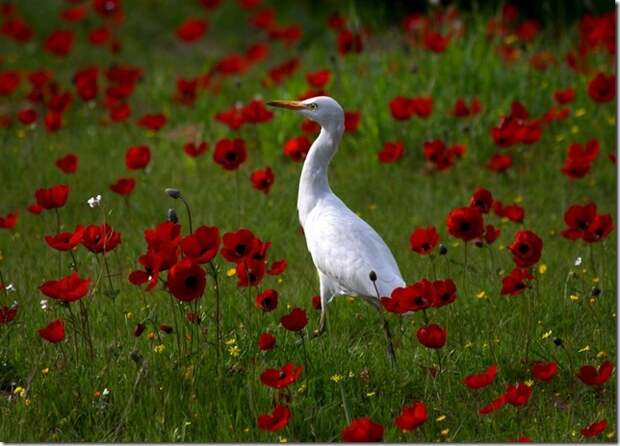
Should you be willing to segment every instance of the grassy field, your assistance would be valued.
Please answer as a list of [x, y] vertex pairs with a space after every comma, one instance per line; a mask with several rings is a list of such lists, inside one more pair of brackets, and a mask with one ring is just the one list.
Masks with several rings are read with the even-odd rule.
[[[0, 325], [0, 441], [339, 441], [350, 419], [368, 416], [385, 427], [384, 441], [503, 442], [526, 436], [538, 442], [616, 441], [616, 376], [597, 388], [583, 384], [576, 375], [581, 365], [616, 361], [616, 233], [594, 245], [561, 237], [564, 213], [571, 204], [598, 203], [598, 213], [616, 215], [616, 169], [607, 156], [615, 151], [615, 101], [596, 103], [588, 96], [588, 83], [598, 72], [613, 73], [615, 62], [603, 51], [591, 51], [588, 67], [577, 72], [564, 63], [564, 55], [578, 46], [579, 26], [547, 23], [530, 42], [522, 42], [511, 31], [491, 39], [487, 34], [488, 14], [463, 11], [457, 19], [463, 28], [440, 54], [410, 42], [400, 23], [383, 23], [382, 7], [366, 11], [347, 1], [340, 13], [350, 28], [370, 27], [362, 53], [338, 54], [336, 33], [325, 26], [334, 3], [295, 11], [290, 5], [275, 5], [278, 24], [299, 23], [302, 37], [289, 47], [246, 24], [256, 10], [245, 10], [232, 0], [209, 12], [197, 2], [125, 1], [125, 21], [110, 26], [123, 49], [117, 53], [87, 43], [87, 31], [106, 22], [87, 4], [88, 16], [78, 23], [64, 23], [57, 14], [70, 4], [50, 1], [17, 6], [17, 14], [33, 27], [35, 36], [23, 45], [0, 36], [0, 73], [17, 69], [23, 79], [16, 91], [1, 98], [0, 115], [13, 115], [13, 125], [0, 129], [1, 216], [20, 210], [15, 227], [0, 231], [0, 270], [5, 287], [0, 306], [18, 304], [14, 321]], [[392, 251], [408, 284], [431, 277], [454, 279], [459, 299], [445, 308], [428, 310], [428, 318], [448, 329], [447, 344], [436, 352], [421, 345], [415, 336], [426, 315], [389, 315], [399, 364], [393, 368], [387, 359], [379, 315], [362, 300], [336, 298], [329, 307], [328, 334], [298, 346], [299, 336], [284, 329], [278, 319], [296, 306], [308, 312], [308, 334], [318, 326], [319, 311], [312, 309], [311, 298], [319, 293], [318, 280], [299, 225], [295, 204], [300, 166], [282, 154], [285, 141], [302, 134], [300, 116], [276, 109], [270, 122], [231, 130], [213, 117], [236, 103], [254, 99], [295, 99], [308, 90], [305, 73], [328, 69], [332, 78], [324, 89], [348, 111], [362, 112], [358, 130], [346, 133], [329, 172], [333, 191], [381, 234]], [[216, 256], [224, 343], [219, 361], [215, 322], [215, 280], [209, 274], [204, 296], [191, 305], [175, 301], [159, 284], [151, 293], [127, 281], [146, 248], [143, 231], [165, 221], [168, 208], [176, 208], [184, 236], [189, 232], [185, 208], [163, 191], [177, 187], [191, 206], [194, 225], [218, 226], [221, 234], [249, 227], [259, 239], [271, 241], [268, 260], [286, 259], [289, 267], [280, 276], [267, 276], [258, 287], [238, 288], [233, 263]], [[43, 282], [64, 277], [72, 271], [72, 254], [51, 250], [44, 237], [58, 233], [57, 215], [63, 230], [106, 222], [123, 235], [120, 245], [103, 257], [78, 246], [73, 250], [81, 276], [92, 277], [91, 292], [83, 299], [89, 315], [93, 353], [67, 323], [66, 339], [57, 345], [43, 341], [36, 331], [54, 319], [70, 319], [68, 307], [45, 297], [38, 288]], [[570, 87], [576, 91], [567, 117], [545, 124], [539, 142], [499, 150], [513, 155], [514, 165], [502, 175], [486, 168], [487, 161], [498, 149], [489, 133], [517, 99], [529, 110], [530, 119], [543, 116], [554, 105], [553, 92]], [[522, 224], [487, 213], [484, 221], [502, 229], [499, 239], [478, 249], [449, 235], [444, 221], [452, 209], [467, 206], [475, 188], [484, 187], [505, 204], [517, 203], [526, 210]], [[97, 100], [83, 102], [71, 81], [76, 71], [94, 63], [102, 70], [116, 63], [142, 67], [143, 75], [128, 101], [133, 113], [125, 122], [106, 123], [105, 78], [101, 72]], [[47, 132], [43, 123], [46, 106], [37, 103], [38, 123], [25, 127], [14, 116], [28, 106], [26, 74], [44, 67], [73, 98], [58, 132]], [[255, 42], [267, 42], [270, 54], [240, 75], [214, 76], [209, 88], [200, 90], [193, 108], [172, 101], [177, 78], [204, 76], [223, 56], [243, 52]], [[534, 231], [545, 242], [531, 288], [517, 296], [501, 296], [502, 278], [515, 267], [507, 247], [522, 228]], [[560, 172], [569, 144], [598, 139], [602, 150], [586, 177], [572, 181]], [[464, 155], [447, 171], [433, 172], [423, 155], [423, 143], [435, 139], [468, 147]], [[235, 137], [245, 138], [249, 159], [236, 171], [225, 171], [212, 160], [217, 140]], [[400, 122], [390, 116], [389, 101], [398, 96], [433, 98], [432, 116]], [[431, 259], [411, 251], [408, 236], [419, 226], [436, 226], [448, 254]], [[66, 206], [34, 215], [27, 211], [36, 189], [65, 183], [71, 188]], [[533, 390], [529, 403], [481, 416], [478, 411], [516, 382], [526, 382]], [[258, 380], [263, 371], [289, 362], [306, 365], [298, 380], [278, 393]], [[403, 433], [393, 423], [404, 404], [424, 401], [429, 419], [413, 432]], [[287, 427], [277, 433], [259, 430], [255, 417], [271, 412], [277, 399], [288, 404], [292, 415]], [[43, 39], [58, 28], [75, 30], [75, 44], [68, 56], [60, 58], [43, 50]], [[175, 37], [175, 29], [189, 16], [209, 20], [208, 32], [190, 45]], [[123, 161], [128, 146], [149, 145], [152, 158], [146, 169], [128, 172]], [[270, 165], [276, 178], [269, 195], [252, 189], [249, 172]], [[497, 363], [496, 381], [482, 390], [468, 389], [462, 379]], [[457, 98], [479, 98], [483, 111], [471, 117], [457, 118], [449, 114]], [[265, 81], [269, 69], [293, 57], [300, 62], [296, 71], [277, 85]], [[549, 383], [533, 380], [530, 368], [535, 360], [556, 361], [559, 371]], [[269, 287], [279, 291], [279, 308], [268, 314], [255, 308], [254, 296]], [[403, 141], [405, 154], [393, 164], [381, 164], [376, 157], [386, 141]], [[135, 124], [144, 113], [165, 113], [168, 123], [156, 133]], [[193, 138], [209, 142], [209, 152], [195, 159], [184, 154], [182, 146]], [[108, 189], [120, 177], [134, 177], [137, 187], [127, 199]], [[65, 175], [53, 163], [71, 151], [80, 158], [76, 174]], [[585, 439], [579, 430], [602, 418], [609, 423], [602, 435]], [[266, 330], [278, 339], [273, 350], [260, 352], [256, 339]], [[545, 50], [554, 60], [544, 71], [533, 67], [529, 59]], [[507, 63], [496, 52], [501, 42], [518, 49], [518, 58]], [[203, 317], [199, 326], [183, 318], [190, 307]], [[90, 209], [86, 201], [101, 193], [102, 206]], [[134, 337], [135, 326], [148, 320], [144, 334]], [[171, 325], [171, 335], [157, 330], [161, 323]]]

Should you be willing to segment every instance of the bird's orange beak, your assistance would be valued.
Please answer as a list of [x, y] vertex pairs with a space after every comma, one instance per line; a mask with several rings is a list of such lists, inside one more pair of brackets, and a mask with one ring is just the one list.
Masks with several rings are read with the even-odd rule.
[[275, 107], [284, 108], [295, 110], [302, 110], [307, 108], [307, 105], [299, 101], [283, 100], [274, 100], [266, 102], [267, 105]]

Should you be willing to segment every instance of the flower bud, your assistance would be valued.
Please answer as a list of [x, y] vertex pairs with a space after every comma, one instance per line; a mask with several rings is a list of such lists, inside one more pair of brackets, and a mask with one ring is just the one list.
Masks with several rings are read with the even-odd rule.
[[173, 223], [177, 223], [178, 221], [178, 217], [176, 213], [175, 209], [171, 208], [169, 209], [168, 210], [167, 217], [168, 221], [172, 222]]
[[441, 244], [440, 243], [439, 250], [439, 255], [446, 255], [448, 251], [447, 247], [445, 245]]
[[181, 193], [178, 189], [172, 188], [166, 188], [165, 191], [167, 195], [174, 199], [177, 199], [181, 197]]
[[592, 296], [596, 296], [600, 295], [601, 291], [600, 288], [597, 287], [593, 287], [591, 292]]
[[375, 282], [377, 280], [377, 276], [375, 272], [376, 271], [370, 271], [369, 276], [369, 277], [372, 282]]

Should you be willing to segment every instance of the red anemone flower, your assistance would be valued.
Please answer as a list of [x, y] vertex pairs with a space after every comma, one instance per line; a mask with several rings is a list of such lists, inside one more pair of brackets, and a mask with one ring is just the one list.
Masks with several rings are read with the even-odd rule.
[[40, 337], [45, 340], [51, 343], [57, 343], [61, 342], [65, 339], [65, 335], [64, 322], [61, 320], [55, 320], [50, 323], [45, 327], [42, 328], [37, 331]]
[[503, 394], [498, 397], [485, 406], [479, 409], [479, 415], [486, 415], [502, 408], [507, 402], [505, 394]]
[[232, 171], [238, 169], [240, 165], [244, 163], [247, 158], [247, 153], [245, 141], [239, 138], [231, 139], [226, 138], [218, 141], [216, 144], [213, 156], [214, 161], [226, 170]]
[[514, 406], [522, 406], [526, 404], [531, 396], [532, 392], [532, 388], [524, 383], [520, 383], [516, 385], [509, 384], [505, 393], [506, 397], [506, 402]]
[[289, 158], [294, 161], [299, 162], [304, 160], [311, 147], [311, 143], [309, 139], [305, 136], [299, 136], [291, 139], [286, 142], [283, 148], [283, 153]]
[[70, 174], [75, 173], [78, 167], [79, 159], [75, 154], [71, 153], [64, 157], [57, 160], [55, 164], [63, 173]]
[[587, 89], [588, 94], [593, 101], [600, 103], [610, 102], [616, 97], [616, 76], [612, 74], [608, 76], [602, 73], [598, 73], [593, 79], [589, 81]]
[[468, 375], [463, 381], [466, 386], [472, 389], [478, 389], [489, 386], [491, 384], [492, 384], [496, 376], [497, 370], [497, 365], [492, 363], [484, 372], [480, 373], [476, 373]]
[[529, 230], [523, 230], [516, 233], [514, 242], [507, 248], [511, 251], [513, 260], [518, 267], [525, 268], [531, 267], [539, 261], [543, 245], [542, 240], [533, 232]]
[[275, 346], [276, 340], [274, 336], [269, 333], [264, 332], [266, 333], [261, 333], [258, 340], [258, 346], [261, 351], [266, 351], [271, 349]]
[[257, 424], [260, 429], [264, 431], [272, 432], [276, 432], [281, 430], [285, 428], [288, 424], [290, 416], [290, 411], [288, 407], [278, 404], [273, 410], [271, 414], [261, 415], [257, 416]]
[[91, 280], [91, 278], [81, 279], [76, 271], [69, 275], [59, 280], [54, 280], [45, 282], [38, 288], [42, 293], [47, 296], [54, 299], [66, 302], [71, 302], [79, 300], [88, 293]]
[[602, 419], [602, 420], [594, 422], [591, 424], [581, 429], [581, 434], [586, 437], [591, 437], [596, 436], [602, 433], [606, 428], [608, 424], [606, 419]]
[[587, 230], [593, 222], [597, 214], [597, 207], [595, 203], [591, 203], [584, 205], [571, 205], [564, 214], [564, 220], [568, 228], [561, 232], [562, 236], [570, 240], [576, 240], [582, 238]]
[[236, 264], [236, 274], [238, 279], [237, 286], [240, 287], [245, 287], [256, 286], [263, 280], [265, 272], [265, 264], [264, 260], [257, 260], [250, 257], [249, 259], [245, 259]]
[[528, 288], [528, 284], [525, 280], [533, 280], [534, 278], [528, 270], [515, 267], [509, 275], [502, 278], [502, 285], [501, 294], [504, 295], [509, 294], [513, 296], [519, 295]]
[[272, 263], [267, 271], [268, 276], [269, 275], [276, 276], [282, 274], [286, 269], [288, 265], [288, 263], [285, 259], [281, 259], [273, 262]]
[[151, 155], [150, 148], [144, 144], [139, 146], [133, 146], [127, 149], [125, 156], [125, 164], [128, 170], [136, 170], [145, 168], [149, 163], [151, 159]]
[[343, 56], [349, 53], [358, 53], [362, 52], [363, 48], [363, 44], [362, 39], [360, 34], [354, 33], [347, 29], [341, 29], [338, 35], [338, 39], [337, 44], [339, 54]]
[[198, 40], [203, 37], [206, 32], [208, 28], [208, 23], [204, 20], [193, 18], [187, 18], [182, 24], [177, 27], [176, 32], [177, 37], [181, 40], [185, 42], [193, 42]]
[[180, 242], [180, 246], [184, 254], [195, 262], [201, 264], [211, 261], [216, 255], [220, 246], [220, 238], [219, 229], [216, 227], [209, 227], [204, 225], [199, 227], [191, 234], [183, 238]]
[[477, 208], [458, 208], [451, 211], [448, 215], [446, 220], [446, 224], [448, 228], [448, 232], [453, 236], [466, 242], [481, 237], [484, 230], [484, 224], [482, 215]]
[[166, 123], [167, 119], [165, 115], [160, 113], [155, 113], [151, 114], [146, 114], [139, 118], [137, 122], [138, 125], [148, 130], [155, 132], [159, 131]]
[[204, 291], [206, 284], [206, 276], [205, 272], [199, 265], [187, 257], [170, 268], [167, 278], [167, 286], [172, 295], [177, 299], [184, 302], [190, 302], [201, 297]]
[[427, 31], [424, 35], [424, 44], [426, 48], [435, 53], [439, 53], [444, 51], [449, 43], [450, 37], [448, 36], [443, 36], [437, 33], [431, 31]]
[[260, 169], [256, 170], [251, 173], [250, 178], [252, 184], [255, 189], [264, 193], [268, 194], [273, 184], [274, 180], [274, 175], [271, 167], [268, 166], [264, 169]]
[[588, 228], [584, 234], [583, 239], [586, 242], [591, 243], [600, 241], [606, 238], [610, 234], [614, 227], [610, 213], [603, 215], [597, 215], [592, 223]]
[[130, 195], [133, 191], [135, 187], [136, 183], [135, 179], [129, 177], [125, 178], [121, 178], [111, 185], [110, 186], [110, 190], [122, 196], [126, 196]]
[[438, 244], [440, 238], [436, 228], [431, 226], [426, 228], [420, 227], [414, 230], [410, 237], [410, 246], [412, 250], [422, 255], [430, 254]]
[[45, 50], [51, 53], [56, 56], [63, 57], [68, 55], [71, 50], [73, 46], [74, 40], [74, 35], [72, 31], [66, 30], [55, 30], [46, 38], [44, 42], [44, 46]]
[[186, 143], [183, 147], [184, 152], [191, 158], [196, 158], [206, 153], [209, 147], [207, 142], [203, 141], [199, 143], [190, 142]]
[[297, 332], [302, 330], [307, 325], [308, 321], [307, 315], [304, 309], [298, 308], [294, 308], [291, 312], [281, 317], [280, 321], [283, 327], [287, 330]]
[[446, 330], [440, 326], [436, 324], [429, 324], [418, 329], [416, 333], [417, 338], [420, 343], [428, 348], [437, 349], [441, 348], [445, 345], [446, 341]]
[[251, 101], [241, 109], [241, 113], [243, 121], [247, 123], [252, 123], [256, 124], [270, 121], [273, 117], [273, 113], [267, 109], [263, 101], [261, 100], [255, 99]]
[[493, 154], [487, 163], [487, 168], [498, 173], [503, 173], [512, 166], [512, 156], [505, 154]]
[[614, 365], [610, 361], [606, 361], [599, 367], [598, 371], [593, 365], [585, 365], [581, 367], [577, 375], [578, 377], [584, 384], [592, 386], [598, 386], [603, 384], [610, 378], [613, 371]]
[[235, 232], [231, 232], [224, 234], [222, 239], [223, 245], [221, 251], [222, 256], [227, 260], [231, 262], [238, 262], [252, 254], [257, 249], [260, 242], [250, 230], [246, 229], [241, 229]]
[[54, 236], [45, 236], [45, 240], [50, 247], [59, 251], [67, 251], [71, 250], [77, 246], [81, 242], [84, 231], [84, 227], [81, 225], [77, 225], [74, 232], [61, 232]]
[[101, 225], [90, 225], [85, 228], [81, 244], [94, 254], [105, 253], [109, 252], [116, 248], [121, 243], [121, 234], [115, 231], [107, 224]]
[[552, 361], [547, 363], [540, 361], [536, 361], [531, 368], [532, 375], [538, 380], [543, 381], [549, 381], [557, 374], [558, 368], [557, 364]]
[[319, 70], [315, 72], [310, 72], [306, 74], [306, 80], [311, 87], [318, 89], [322, 89], [326, 86], [329, 81], [331, 77], [331, 72], [326, 69], [322, 69], [324, 70]]
[[557, 90], [554, 94], [554, 100], [560, 104], [564, 104], [569, 103], [573, 101], [575, 96], [575, 91], [574, 89], [569, 87], [563, 90]]
[[345, 111], [344, 122], [345, 132], [354, 132], [358, 129], [361, 119], [361, 112]]
[[43, 208], [48, 210], [63, 207], [67, 200], [69, 192], [69, 186], [61, 184], [50, 188], [44, 189], [46, 188], [38, 189], [35, 193], [36, 202]]
[[19, 211], [16, 210], [16, 211], [8, 213], [5, 217], [0, 217], [0, 229], [12, 229], [17, 223], [19, 216]]
[[267, 386], [276, 389], [284, 388], [293, 383], [297, 380], [303, 371], [304, 367], [303, 365], [297, 366], [291, 363], [287, 363], [279, 369], [266, 369], [260, 376], [260, 381]]
[[484, 237], [485, 240], [487, 244], [491, 244], [498, 238], [501, 233], [500, 229], [495, 227], [492, 225], [487, 225], [485, 230]]
[[7, 324], [14, 320], [17, 314], [17, 307], [13, 306], [14, 307], [9, 307], [5, 305], [6, 306], [0, 307], [0, 325], [5, 324]]
[[33, 108], [29, 108], [21, 110], [20, 110], [17, 115], [20, 122], [25, 125], [30, 125], [36, 122], [38, 115], [37, 111]]
[[409, 432], [414, 430], [421, 425], [426, 422], [428, 418], [426, 406], [423, 402], [417, 401], [410, 405], [404, 405], [399, 416], [397, 416], [394, 421], [396, 426], [403, 432]]
[[401, 142], [385, 142], [382, 150], [378, 152], [377, 156], [380, 162], [385, 163], [392, 163], [398, 160], [403, 156], [404, 150], [404, 144]]
[[489, 213], [492, 207], [493, 201], [493, 197], [490, 191], [484, 188], [477, 188], [474, 192], [470, 200], [469, 206], [477, 208], [480, 212], [484, 214]]
[[401, 121], [410, 119], [415, 113], [414, 103], [412, 99], [401, 96], [398, 96], [391, 100], [389, 104], [390, 112], [392, 116], [395, 120]]
[[381, 442], [383, 439], [384, 427], [380, 424], [376, 423], [366, 416], [362, 418], [353, 419], [349, 425], [342, 430], [341, 435], [342, 442], [359, 442], [363, 443], [376, 442]]
[[456, 288], [454, 281], [450, 279], [444, 280], [437, 280], [433, 282], [434, 293], [433, 298], [433, 302], [432, 307], [438, 308], [449, 304], [453, 302], [457, 299]]
[[256, 296], [256, 306], [260, 309], [265, 312], [270, 312], [277, 308], [278, 302], [278, 294], [276, 290], [272, 289], [268, 289], [261, 293]]

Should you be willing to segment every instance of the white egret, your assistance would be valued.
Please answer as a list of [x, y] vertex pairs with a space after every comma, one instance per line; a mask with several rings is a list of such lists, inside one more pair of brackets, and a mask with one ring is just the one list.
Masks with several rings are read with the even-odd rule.
[[299, 183], [297, 207], [300, 222], [304, 230], [308, 249], [318, 272], [320, 282], [321, 316], [318, 334], [324, 333], [327, 305], [337, 295], [357, 296], [361, 297], [378, 309], [381, 315], [390, 359], [395, 361], [389, 328], [379, 301], [380, 297], [389, 297], [394, 289], [405, 285], [395, 259], [387, 245], [374, 229], [347, 207], [331, 190], [328, 180], [328, 166], [337, 149], [344, 131], [344, 112], [340, 105], [330, 97], [320, 96], [301, 101], [268, 101], [267, 105], [295, 110], [307, 118], [317, 122], [321, 127], [320, 134], [312, 145], [304, 162]]

